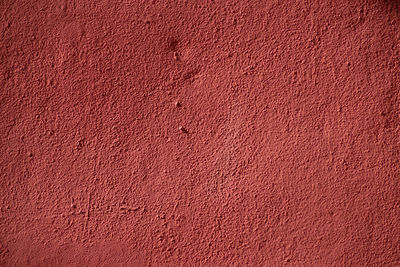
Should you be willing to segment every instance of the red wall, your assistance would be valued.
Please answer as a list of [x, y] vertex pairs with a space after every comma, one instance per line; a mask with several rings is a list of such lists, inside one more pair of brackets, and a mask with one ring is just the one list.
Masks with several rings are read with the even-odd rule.
[[0, 142], [0, 265], [11, 266], [228, 266], [400, 266], [400, 149], [399, 136], [400, 42], [400, 1], [376, 0], [209, 1], [63, 0], [2, 0], [0, 4]]

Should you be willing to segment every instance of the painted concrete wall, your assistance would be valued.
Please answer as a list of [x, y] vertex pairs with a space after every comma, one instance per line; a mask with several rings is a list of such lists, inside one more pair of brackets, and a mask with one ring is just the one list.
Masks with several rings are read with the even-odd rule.
[[400, 190], [399, 96], [400, 82], [400, 1], [376, 0], [211, 1], [65, 0], [2, 0], [0, 4], [0, 142], [0, 265], [9, 266], [391, 266], [400, 266]]

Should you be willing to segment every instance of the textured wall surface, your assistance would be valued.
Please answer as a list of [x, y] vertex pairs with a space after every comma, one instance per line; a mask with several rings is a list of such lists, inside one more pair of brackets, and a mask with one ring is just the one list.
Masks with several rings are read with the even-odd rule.
[[295, 0], [291, 1], [117, 0], [0, 0], [0, 265], [8, 266], [242, 266], [400, 266], [400, 125], [399, 121], [400, 57], [400, 5], [398, 0]]

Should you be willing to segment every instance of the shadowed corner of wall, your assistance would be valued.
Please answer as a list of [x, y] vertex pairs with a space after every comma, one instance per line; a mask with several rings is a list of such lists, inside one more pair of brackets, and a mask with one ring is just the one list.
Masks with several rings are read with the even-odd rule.
[[[387, 9], [391, 10], [395, 11], [400, 12], [400, 0], [379, 0], [378, 4], [384, 4], [386, 8], [389, 8]], [[398, 14], [399, 16], [400, 14], [400, 13]]]

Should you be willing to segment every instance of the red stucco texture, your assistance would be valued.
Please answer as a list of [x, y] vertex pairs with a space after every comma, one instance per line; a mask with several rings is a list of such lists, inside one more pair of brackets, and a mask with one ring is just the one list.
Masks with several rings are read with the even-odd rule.
[[296, 0], [290, 1], [116, 0], [0, 0], [0, 102], [0, 266], [400, 266], [400, 119], [399, 115], [400, 63], [400, 3], [395, 0]]

